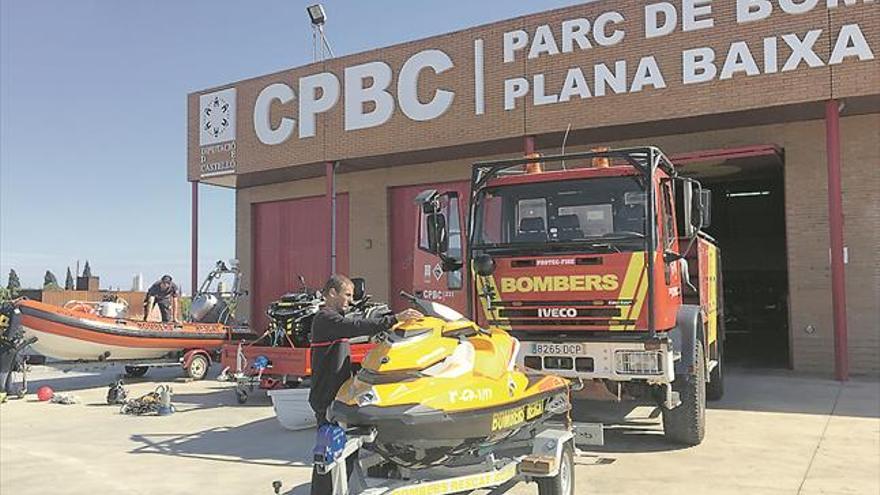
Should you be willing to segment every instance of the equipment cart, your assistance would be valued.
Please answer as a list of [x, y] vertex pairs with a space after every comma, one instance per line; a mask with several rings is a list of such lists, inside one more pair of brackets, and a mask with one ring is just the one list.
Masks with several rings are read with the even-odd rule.
[[[257, 389], [273, 390], [285, 388], [297, 388], [311, 373], [310, 348], [306, 347], [257, 345], [253, 342], [226, 343], [220, 350], [220, 360], [223, 370], [217, 380], [234, 382], [237, 401], [241, 404], [246, 403], [250, 395]], [[356, 364], [361, 362], [363, 358], [374, 345], [366, 342], [351, 344], [352, 362]]]

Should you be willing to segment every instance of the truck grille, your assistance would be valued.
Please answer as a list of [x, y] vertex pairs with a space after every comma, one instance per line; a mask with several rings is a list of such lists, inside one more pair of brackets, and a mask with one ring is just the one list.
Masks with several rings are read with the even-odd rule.
[[521, 307], [556, 307], [560, 306], [571, 307], [614, 307], [619, 306], [624, 307], [633, 305], [633, 299], [621, 299], [619, 300], [579, 300], [575, 301], [557, 300], [525, 301], [508, 300], [500, 301], [494, 301], [493, 306], [501, 308], [508, 307], [520, 308]]
[[565, 326], [566, 327], [572, 326], [595, 327], [608, 327], [614, 325], [636, 325], [636, 320], [619, 320], [597, 319], [577, 319], [573, 318], [559, 319], [536, 318], [534, 319], [501, 319], [489, 320], [490, 324], [497, 325], [508, 325], [520, 327], [543, 327], [548, 328]]
[[[622, 313], [621, 308], [576, 308], [577, 317], [592, 318], [607, 318], [620, 317]], [[541, 309], [547, 310], [548, 308], [504, 308], [499, 310], [499, 316], [510, 319], [519, 317], [534, 318], [546, 318], [547, 316], [541, 314]]]
[[508, 325], [520, 328], [549, 329], [564, 327], [577, 327], [601, 329], [606, 329], [611, 326], [622, 325], [635, 325], [637, 321], [630, 319], [620, 319], [624, 314], [624, 310], [629, 308], [633, 303], [632, 299], [618, 300], [564, 301], [560, 300], [548, 301], [501, 301], [493, 302], [495, 318], [489, 320], [489, 324]]

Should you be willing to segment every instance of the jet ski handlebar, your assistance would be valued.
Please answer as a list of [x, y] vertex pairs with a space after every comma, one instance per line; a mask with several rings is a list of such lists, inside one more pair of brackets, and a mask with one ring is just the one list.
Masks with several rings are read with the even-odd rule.
[[[468, 319], [453, 309], [443, 304], [418, 297], [401, 290], [399, 294], [418, 308], [421, 312], [427, 316], [433, 316], [448, 321], [459, 321]], [[474, 324], [475, 332], [491, 336], [491, 332]], [[459, 332], [463, 335], [469, 332]]]

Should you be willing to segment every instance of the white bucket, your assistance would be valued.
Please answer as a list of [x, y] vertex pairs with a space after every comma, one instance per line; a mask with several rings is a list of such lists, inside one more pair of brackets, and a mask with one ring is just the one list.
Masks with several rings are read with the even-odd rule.
[[308, 401], [309, 389], [280, 389], [268, 391], [268, 395], [271, 397], [275, 414], [280, 424], [286, 429], [295, 431], [307, 429], [315, 427], [317, 423], [314, 413]]

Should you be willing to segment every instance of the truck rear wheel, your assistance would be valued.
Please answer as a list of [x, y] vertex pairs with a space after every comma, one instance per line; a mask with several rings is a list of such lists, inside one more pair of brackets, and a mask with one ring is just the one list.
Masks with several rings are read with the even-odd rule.
[[676, 375], [675, 380], [672, 385], [674, 391], [678, 392], [681, 402], [679, 406], [673, 409], [663, 411], [663, 424], [665, 437], [672, 442], [692, 446], [700, 445], [705, 435], [706, 379], [706, 368], [702, 342], [696, 341], [694, 373], [685, 375]]

